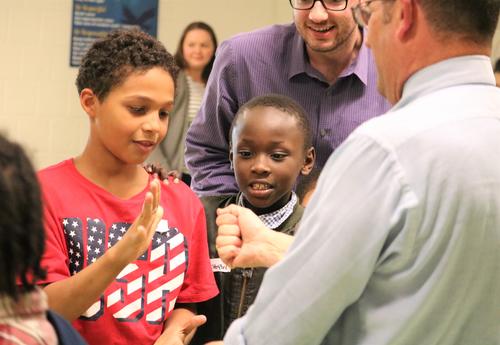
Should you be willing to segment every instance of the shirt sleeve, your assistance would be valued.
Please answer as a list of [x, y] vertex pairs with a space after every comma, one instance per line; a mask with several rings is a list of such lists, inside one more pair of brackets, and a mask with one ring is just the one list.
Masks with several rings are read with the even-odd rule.
[[235, 92], [236, 88], [235, 83], [236, 74], [234, 69], [230, 42], [226, 41], [218, 47], [216, 59], [207, 84], [203, 100], [198, 114], [189, 128], [186, 137], [186, 150], [185, 154], [186, 164], [192, 176], [191, 188], [200, 196], [224, 194], [236, 194], [238, 191], [233, 172], [230, 168], [229, 155], [229, 131], [232, 121], [239, 107], [238, 101]]
[[209, 259], [205, 215], [201, 202], [193, 195], [193, 204], [195, 209], [193, 219], [194, 227], [188, 243], [188, 267], [182, 289], [178, 298], [178, 303], [192, 303], [201, 302], [210, 299], [218, 294], [218, 290], [211, 267]]
[[404, 174], [393, 152], [385, 149], [371, 138], [359, 135], [350, 137], [330, 158], [318, 181], [317, 190], [305, 212], [294, 242], [284, 260], [267, 271], [256, 300], [245, 317], [234, 323], [228, 331], [224, 340], [226, 344], [319, 344], [338, 320], [344, 310], [359, 299], [377, 265], [377, 261], [387, 239], [394, 232], [400, 231], [407, 211], [415, 202], [415, 196], [407, 187]]

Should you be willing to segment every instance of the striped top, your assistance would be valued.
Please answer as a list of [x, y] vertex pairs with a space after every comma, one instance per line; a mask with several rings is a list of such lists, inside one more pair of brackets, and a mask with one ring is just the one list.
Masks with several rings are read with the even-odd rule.
[[15, 301], [9, 297], [0, 295], [0, 344], [5, 345], [54, 345], [58, 344], [56, 333], [51, 323], [47, 320], [46, 313], [48, 307], [46, 294], [40, 289], [36, 289], [35, 291], [21, 295], [19, 301]]
[[189, 95], [189, 100], [187, 117], [190, 125], [196, 116], [200, 108], [200, 107], [205, 89], [205, 84], [194, 80], [188, 75], [186, 75], [187, 79]]
[[[186, 128], [189, 128], [194, 119], [199, 111], [205, 89], [205, 84], [194, 80], [187, 74], [186, 75], [187, 82], [188, 88], [189, 99], [188, 106], [188, 111], [186, 115], [188, 123]], [[189, 174], [189, 170], [184, 163], [183, 173]]]
[[330, 155], [358, 125], [375, 116], [385, 113], [389, 108], [389, 103], [377, 92], [376, 81], [376, 70], [373, 57], [366, 45], [362, 46], [356, 59], [341, 73], [339, 78], [331, 85], [309, 62], [304, 41], [293, 24], [272, 26], [252, 32], [238, 35], [224, 42], [218, 47], [214, 64], [206, 89], [205, 96], [199, 113], [188, 131], [186, 139], [186, 162], [193, 178], [191, 186], [198, 195], [235, 194], [238, 190], [233, 173], [230, 168], [228, 139], [231, 122], [239, 107], [253, 97], [269, 93], [283, 94], [292, 98], [302, 105], [308, 114], [313, 134], [313, 141], [317, 154], [317, 165], [322, 168]]

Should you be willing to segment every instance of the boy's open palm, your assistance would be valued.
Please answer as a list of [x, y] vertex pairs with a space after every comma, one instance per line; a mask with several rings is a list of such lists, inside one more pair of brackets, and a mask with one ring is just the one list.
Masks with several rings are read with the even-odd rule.
[[127, 231], [122, 240], [118, 242], [116, 246], [119, 246], [119, 253], [130, 262], [135, 260], [147, 250], [151, 242], [156, 229], [163, 215], [163, 208], [159, 205], [160, 197], [160, 182], [156, 179], [150, 183], [150, 189], [146, 194], [143, 206], [141, 213]]

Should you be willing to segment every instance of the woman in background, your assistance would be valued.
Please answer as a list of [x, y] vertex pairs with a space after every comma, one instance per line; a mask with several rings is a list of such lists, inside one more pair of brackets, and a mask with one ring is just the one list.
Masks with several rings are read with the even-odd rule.
[[186, 132], [199, 110], [205, 89], [206, 83], [210, 74], [215, 56], [217, 41], [215, 33], [209, 25], [203, 22], [193, 22], [184, 29], [174, 57], [181, 70], [177, 78], [174, 110], [170, 114], [168, 131], [166, 137], [158, 146], [147, 161], [151, 163], [159, 163], [168, 170], [174, 170], [178, 172], [184, 182], [189, 185], [192, 178], [184, 163], [184, 156]]

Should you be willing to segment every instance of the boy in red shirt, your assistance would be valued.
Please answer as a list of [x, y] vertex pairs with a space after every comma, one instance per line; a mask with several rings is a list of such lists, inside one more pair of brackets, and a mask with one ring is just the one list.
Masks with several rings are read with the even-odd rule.
[[204, 212], [200, 202], [187, 186], [181, 183], [162, 185], [143, 169], [142, 164], [166, 134], [169, 111], [173, 108], [174, 86], [177, 70], [172, 57], [157, 40], [138, 30], [118, 30], [95, 42], [82, 61], [76, 82], [82, 107], [89, 117], [90, 133], [85, 149], [80, 155], [40, 171], [39, 176], [44, 197], [46, 237], [46, 248], [42, 264], [47, 270], [47, 279], [43, 281], [49, 300], [50, 307], [69, 319], [90, 344], [182, 344], [188, 340], [196, 327], [205, 321], [204, 317], [195, 315], [194, 303], [206, 300], [218, 294], [208, 259]]

